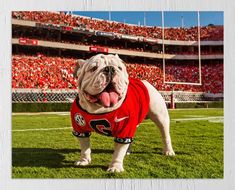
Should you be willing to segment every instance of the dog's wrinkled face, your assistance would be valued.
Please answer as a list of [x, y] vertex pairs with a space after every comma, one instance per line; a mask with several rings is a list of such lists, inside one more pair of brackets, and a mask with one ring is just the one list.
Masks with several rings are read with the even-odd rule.
[[129, 81], [128, 80], [128, 76], [125, 65], [121, 59], [116, 55], [109, 55], [99, 54], [87, 60], [83, 61], [80, 60], [80, 65], [76, 73], [78, 80], [79, 97], [81, 106], [89, 112], [92, 113], [103, 113], [111, 111], [118, 108], [121, 104], [125, 98]]

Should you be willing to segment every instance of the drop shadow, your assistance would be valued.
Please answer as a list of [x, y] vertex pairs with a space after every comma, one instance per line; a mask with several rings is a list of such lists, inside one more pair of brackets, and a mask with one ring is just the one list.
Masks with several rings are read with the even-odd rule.
[[[73, 167], [75, 168], [78, 166], [74, 166], [74, 162], [76, 159], [72, 161], [66, 160], [65, 156], [67, 155], [65, 154], [77, 154], [78, 158], [80, 153], [80, 149], [63, 149], [41, 148], [13, 148], [12, 151], [12, 166], [15, 167], [37, 167], [58, 168], [69, 168]], [[91, 154], [112, 154], [114, 150], [98, 149], [93, 149]], [[88, 167], [91, 168], [98, 168], [107, 169], [105, 166], [101, 165], [88, 165], [90, 166], [82, 167], [78, 167], [80, 168], [84, 168]]]

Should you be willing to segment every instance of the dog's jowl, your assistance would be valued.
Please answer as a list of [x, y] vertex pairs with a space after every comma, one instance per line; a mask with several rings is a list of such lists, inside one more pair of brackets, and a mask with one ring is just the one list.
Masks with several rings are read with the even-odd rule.
[[91, 163], [90, 135], [93, 131], [103, 135], [114, 137], [115, 145], [112, 160], [108, 168], [108, 171], [113, 172], [120, 172], [124, 171], [123, 166], [123, 161], [130, 143], [132, 142], [137, 127], [144, 119], [147, 116], [157, 125], [161, 132], [162, 136], [162, 140], [164, 145], [163, 150], [163, 154], [171, 156], [175, 155], [171, 144], [171, 140], [169, 130], [170, 124], [169, 115], [164, 100], [160, 94], [151, 84], [146, 81], [142, 81], [135, 79], [129, 78], [125, 65], [118, 55], [109, 55], [99, 54], [87, 60], [79, 60], [74, 73], [78, 80], [78, 95], [73, 104], [71, 110], [71, 118], [73, 129], [73, 134], [79, 139], [81, 151], [80, 159], [74, 163], [77, 165], [87, 165]]

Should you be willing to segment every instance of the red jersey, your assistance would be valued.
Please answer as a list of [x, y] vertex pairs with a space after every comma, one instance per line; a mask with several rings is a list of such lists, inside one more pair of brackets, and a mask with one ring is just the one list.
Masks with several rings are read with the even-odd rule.
[[147, 88], [145, 86], [140, 80], [130, 78], [126, 96], [125, 100], [119, 108], [111, 112], [106, 113], [102, 114], [91, 114], [84, 110], [80, 106], [78, 96], [75, 100], [72, 105], [71, 111], [71, 115], [72, 125], [74, 130], [73, 135], [80, 137], [85, 137], [90, 136], [90, 133], [94, 131], [103, 135], [115, 137], [115, 141], [121, 143], [130, 143], [135, 133], [137, 127], [147, 115], [149, 108], [149, 104], [150, 100]]

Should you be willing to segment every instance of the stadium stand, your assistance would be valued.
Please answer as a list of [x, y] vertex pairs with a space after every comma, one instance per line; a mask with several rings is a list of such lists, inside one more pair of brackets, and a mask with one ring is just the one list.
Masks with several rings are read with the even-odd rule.
[[[40, 54], [37, 56], [13, 55], [12, 64], [12, 88], [19, 88], [46, 89], [76, 89], [76, 82], [73, 77], [73, 69], [76, 63], [76, 59], [69, 58], [53, 57], [45, 56]], [[223, 92], [223, 64], [219, 63], [213, 63], [209, 64], [207, 63], [202, 66], [203, 86], [181, 85], [174, 85], [174, 90], [196, 92], [220, 93]], [[161, 63], [150, 64], [136, 63], [127, 63], [127, 70], [130, 77], [148, 81], [154, 85], [159, 91], [168, 91], [172, 90], [172, 85], [165, 85], [163, 82], [163, 72]], [[185, 79], [185, 82], [197, 82], [198, 78], [198, 67], [188, 63], [177, 65], [171, 63], [167, 65], [166, 81], [175, 81]]]
[[[202, 85], [172, 84], [164, 83], [163, 72], [162, 27], [139, 26], [67, 14], [63, 12], [31, 11], [16, 11], [12, 13], [12, 18], [18, 20], [26, 22], [26, 24], [13, 24], [12, 36], [14, 41], [13, 45], [12, 68], [12, 102], [68, 102], [75, 98], [77, 93], [76, 82], [72, 75], [74, 67], [78, 58], [88, 58], [100, 51], [103, 53], [113, 53], [119, 50], [123, 50], [120, 56], [126, 63], [128, 73], [130, 77], [147, 80], [157, 88], [162, 94], [166, 101], [170, 102], [170, 95], [173, 89], [176, 94], [175, 99], [180, 102], [219, 100], [223, 97], [223, 41], [223, 26], [208, 26], [200, 28], [200, 36], [202, 41], [201, 52], [202, 57], [201, 64]], [[190, 28], [164, 28], [164, 36], [166, 41], [164, 58], [166, 59], [165, 81], [199, 83], [198, 50], [197, 42], [198, 38], [198, 27]], [[35, 27], [36, 24], [29, 24], [28, 21], [43, 23], [48, 24], [53, 24], [54, 29]], [[73, 32], [70, 27], [76, 27], [82, 29], [80, 33]], [[97, 33], [107, 32], [104, 34], [109, 36], [98, 36]], [[75, 44], [77, 49], [72, 49], [69, 44]], [[55, 42], [54, 45], [48, 45], [48, 42]]]
[[[153, 52], [162, 53], [162, 46], [159, 44], [155, 44], [154, 48], [150, 45], [148, 43], [134, 42], [129, 42], [128, 44], [126, 40], [118, 39], [105, 39], [97, 36], [86, 38], [82, 38], [82, 35], [79, 35], [73, 36], [70, 34], [65, 34], [59, 35], [59, 33], [53, 32], [49, 32], [46, 30], [41, 29], [37, 28], [32, 28], [30, 29], [22, 27], [20, 29], [18, 26], [18, 28], [14, 30], [12, 35], [14, 38], [23, 39], [44, 40], [54, 42], [66, 43], [80, 45], [93, 46], [98, 45], [104, 47], [118, 49], [123, 49], [136, 51], [141, 52]], [[197, 46], [193, 47], [189, 52], [189, 50], [187, 46], [176, 47], [174, 46], [168, 45], [165, 49], [165, 53], [170, 54], [176, 54], [193, 55], [198, 54], [198, 50]], [[218, 54], [223, 54], [223, 50], [220, 46], [220, 48], [211, 46], [210, 48], [203, 46], [201, 49], [201, 54], [204, 55], [210, 55], [215, 53]]]
[[24, 88], [57, 89], [66, 89], [75, 88], [76, 81], [75, 83], [73, 76], [73, 69], [76, 64], [76, 59], [72, 59], [57, 57], [49, 57], [39, 54], [38, 56], [34, 56], [16, 55], [13, 56], [12, 65], [12, 84], [13, 88]]
[[[21, 11], [19, 12], [12, 12], [12, 17], [18, 19], [23, 20], [27, 20], [40, 22], [71, 26], [74, 27], [85, 27], [86, 29], [90, 29], [108, 32], [112, 32], [116, 33], [125, 34], [136, 36], [141, 36], [162, 39], [162, 28], [158, 27], [151, 27], [132, 25], [122, 23], [106, 21], [107, 20], [101, 20], [85, 17], [77, 16], [69, 14], [65, 14], [64, 12], [57, 13], [55, 12], [39, 11], [41, 12], [35, 11]], [[197, 27], [193, 27], [191, 28], [165, 28], [165, 32], [164, 35], [165, 39], [169, 40], [198, 41]], [[201, 27], [201, 40], [223, 40], [223, 27], [219, 26], [209, 26], [205, 27]]]

